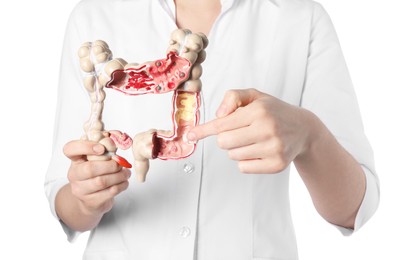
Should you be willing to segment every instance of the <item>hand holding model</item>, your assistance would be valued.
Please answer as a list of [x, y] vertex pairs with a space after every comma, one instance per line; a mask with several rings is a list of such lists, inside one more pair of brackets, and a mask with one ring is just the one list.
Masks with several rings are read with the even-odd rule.
[[88, 215], [92, 215], [96, 214], [101, 215], [107, 212], [112, 208], [114, 201], [114, 197], [121, 192], [127, 189], [128, 185], [128, 180], [131, 175], [131, 171], [121, 166], [114, 160], [90, 160], [86, 158], [97, 158], [104, 155], [106, 149], [104, 145], [95, 142], [84, 140], [77, 140], [69, 142], [65, 145], [64, 150], [65, 155], [71, 160], [71, 165], [68, 171], [68, 177], [72, 194], [79, 200], [78, 206], [81, 208], [83, 214]]

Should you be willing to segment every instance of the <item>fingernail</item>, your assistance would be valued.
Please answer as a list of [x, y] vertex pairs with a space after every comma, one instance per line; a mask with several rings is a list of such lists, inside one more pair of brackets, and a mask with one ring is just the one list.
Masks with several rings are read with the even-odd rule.
[[93, 146], [93, 151], [97, 154], [102, 154], [104, 151], [104, 147], [101, 145], [98, 144]]
[[188, 141], [188, 142], [193, 143], [197, 142], [196, 141], [196, 134], [192, 132], [188, 132], [188, 135], [187, 133], [186, 137]]
[[218, 109], [216, 113], [217, 118], [218, 117], [222, 117], [226, 115], [227, 111], [227, 107], [225, 105], [221, 105]]

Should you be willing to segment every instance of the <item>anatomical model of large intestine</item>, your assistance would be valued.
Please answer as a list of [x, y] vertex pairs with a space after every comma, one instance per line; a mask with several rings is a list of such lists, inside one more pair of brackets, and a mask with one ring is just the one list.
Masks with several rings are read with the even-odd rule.
[[[81, 139], [97, 142], [106, 147], [106, 154], [98, 156], [89, 156], [87, 160], [114, 160], [124, 167], [131, 168], [132, 166], [128, 161], [116, 154], [118, 148], [123, 149], [128, 149], [132, 146], [134, 158], [134, 169], [140, 182], [144, 182], [149, 168], [149, 159], [158, 158], [164, 160], [185, 158], [191, 155], [197, 144], [186, 141], [186, 135], [190, 128], [198, 124], [199, 116], [201, 81], [202, 70], [201, 63], [205, 60], [206, 54], [205, 49], [208, 43], [206, 36], [201, 33], [193, 33], [188, 30], [177, 29], [172, 33], [167, 52], [167, 58], [143, 63], [128, 63], [120, 58], [113, 59], [108, 45], [103, 41], [88, 42], [83, 44], [78, 51], [81, 69], [84, 73], [84, 85], [89, 94], [91, 102], [91, 111], [89, 119], [84, 125], [85, 136]], [[113, 89], [128, 95], [161, 94], [173, 91], [173, 109], [172, 116], [173, 130], [160, 130], [152, 129], [146, 132], [137, 134], [133, 139], [128, 135], [117, 130], [105, 131], [102, 118], [105, 96], [104, 87]]]

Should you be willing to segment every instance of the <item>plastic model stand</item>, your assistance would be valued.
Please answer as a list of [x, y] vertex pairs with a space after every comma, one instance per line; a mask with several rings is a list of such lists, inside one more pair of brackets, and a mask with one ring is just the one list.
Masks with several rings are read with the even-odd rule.
[[[142, 63], [128, 63], [119, 57], [114, 59], [107, 43], [99, 40], [82, 44], [78, 52], [80, 60], [80, 67], [84, 74], [84, 85], [89, 94], [91, 103], [91, 111], [89, 119], [84, 125], [85, 134], [82, 139], [98, 142], [106, 147], [106, 154], [99, 156], [89, 156], [88, 160], [108, 160], [112, 159], [124, 167], [131, 168], [132, 166], [128, 161], [116, 154], [117, 149], [127, 149], [132, 148], [134, 157], [134, 169], [140, 182], [144, 182], [149, 168], [149, 159], [157, 158], [165, 160], [186, 158], [194, 152], [196, 144], [186, 141], [186, 135], [190, 128], [198, 124], [199, 117], [201, 81], [202, 70], [201, 63], [205, 60], [206, 54], [205, 49], [208, 43], [207, 37], [201, 33], [193, 33], [188, 30], [179, 29], [172, 32], [166, 58]], [[127, 134], [117, 130], [105, 130], [102, 116], [106, 94], [105, 88], [116, 90], [127, 95], [161, 94], [173, 92], [172, 130], [161, 130], [151, 129], [147, 132], [135, 134], [134, 140]]]

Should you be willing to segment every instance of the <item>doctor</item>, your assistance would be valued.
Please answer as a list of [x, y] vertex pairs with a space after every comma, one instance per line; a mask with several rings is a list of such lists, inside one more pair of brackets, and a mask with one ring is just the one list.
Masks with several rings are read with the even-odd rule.
[[[308, 0], [240, 0], [175, 0], [130, 0], [114, 1], [83, 0], [75, 9], [69, 21], [62, 65], [55, 145], [56, 151], [62, 146], [65, 156], [54, 153], [46, 179], [46, 189], [53, 213], [61, 222], [71, 241], [78, 232], [93, 230], [85, 255], [85, 259], [284, 259], [297, 259], [296, 243], [290, 215], [288, 191], [289, 168], [292, 162], [303, 180], [320, 215], [347, 235], [359, 229], [373, 215], [378, 203], [378, 181], [375, 174], [372, 151], [364, 134], [355, 96], [335, 32], [328, 16], [320, 5]], [[104, 146], [92, 142], [75, 140], [82, 132], [67, 126], [82, 125], [84, 104], [77, 108], [68, 99], [83, 96], [74, 54], [79, 43], [101, 38], [109, 42], [114, 54], [124, 52], [123, 56], [144, 60], [163, 55], [163, 39], [175, 26], [205, 33], [210, 40], [202, 79], [205, 122], [188, 132], [188, 140], [199, 143], [194, 155], [184, 161], [152, 162], [147, 183], [139, 185], [129, 180], [131, 172], [112, 161], [87, 161], [85, 156], [104, 154]], [[131, 111], [144, 111], [147, 103], [132, 99], [125, 102], [121, 118], [113, 111], [120, 108], [120, 95], [111, 94], [105, 122], [111, 125], [134, 118]], [[130, 133], [167, 119], [157, 119], [156, 111], [153, 115], [140, 114], [140, 123], [132, 122], [127, 126]], [[170, 109], [168, 103], [157, 108]], [[140, 97], [141, 101], [147, 98], [154, 100], [158, 97]]]

